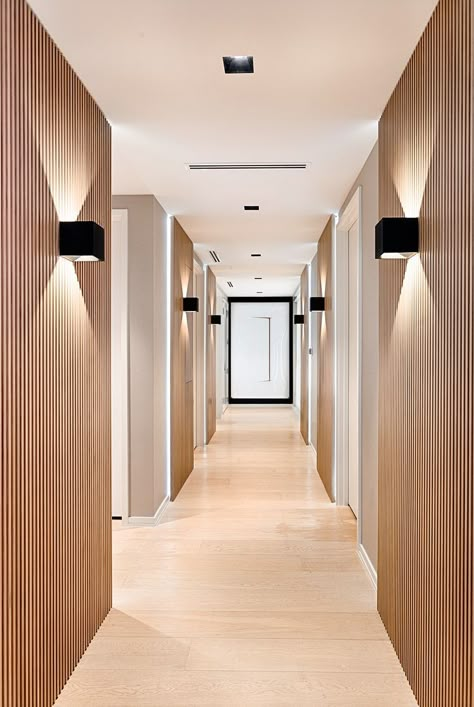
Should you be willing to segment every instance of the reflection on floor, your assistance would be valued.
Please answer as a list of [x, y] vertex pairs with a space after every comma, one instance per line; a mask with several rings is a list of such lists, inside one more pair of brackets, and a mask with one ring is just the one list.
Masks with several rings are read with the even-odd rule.
[[209, 448], [197, 453], [196, 468], [176, 502], [170, 505], [158, 528], [118, 529], [114, 534], [114, 607], [59, 698], [57, 705], [130, 706], [258, 705], [374, 707], [417, 705], [375, 609], [375, 593], [356, 553], [356, 525], [350, 510], [332, 506], [314, 469], [314, 453], [303, 444], [292, 408], [236, 408], [228, 409]]

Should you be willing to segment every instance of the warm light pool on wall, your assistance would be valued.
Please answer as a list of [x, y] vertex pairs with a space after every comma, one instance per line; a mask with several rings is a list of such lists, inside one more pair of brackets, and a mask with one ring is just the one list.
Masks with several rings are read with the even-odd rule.
[[325, 298], [323, 297], [310, 297], [310, 311], [313, 312], [324, 312], [325, 310]]
[[304, 314], [295, 314], [294, 317], [294, 324], [296, 325], [300, 325], [304, 324]]
[[376, 226], [375, 233], [375, 255], [376, 259], [407, 259], [413, 256], [419, 252], [419, 218], [382, 218]]
[[183, 297], [183, 311], [192, 313], [195, 312], [199, 312], [199, 298], [195, 297]]
[[104, 229], [99, 225], [92, 221], [62, 221], [59, 225], [59, 255], [72, 261], [104, 261]]
[[221, 315], [217, 314], [211, 314], [210, 319], [211, 326], [212, 325], [220, 325], [221, 323]]

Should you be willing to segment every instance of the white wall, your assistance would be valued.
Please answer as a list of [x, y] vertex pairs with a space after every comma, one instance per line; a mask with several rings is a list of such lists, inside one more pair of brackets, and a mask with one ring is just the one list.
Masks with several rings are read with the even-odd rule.
[[378, 146], [376, 145], [350, 191], [341, 209], [342, 213], [358, 187], [362, 187], [362, 198], [361, 257], [362, 261], [361, 282], [361, 344], [361, 403], [360, 407], [361, 445], [361, 493], [359, 501], [359, 515], [361, 542], [374, 567], [377, 568], [378, 500], [378, 393], [379, 337], [378, 322], [379, 318], [378, 305], [378, 264], [374, 256], [374, 238], [375, 226], [378, 220]]
[[217, 420], [221, 418], [228, 404], [227, 379], [228, 354], [227, 350], [228, 342], [228, 303], [227, 298], [223, 292], [217, 286], [216, 309], [216, 313], [221, 315], [221, 325], [217, 327], [216, 334], [217, 339], [216, 352], [216, 412]]
[[167, 333], [166, 316], [167, 288], [166, 214], [154, 197], [149, 195], [137, 196], [113, 196], [113, 209], [126, 209], [128, 213], [129, 357], [129, 516], [137, 518], [152, 518], [167, 495], [166, 381]]

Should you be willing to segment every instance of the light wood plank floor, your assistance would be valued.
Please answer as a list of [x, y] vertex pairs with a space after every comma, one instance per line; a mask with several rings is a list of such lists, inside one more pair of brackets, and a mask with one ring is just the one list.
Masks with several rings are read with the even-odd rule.
[[175, 503], [171, 504], [158, 528], [118, 529], [114, 533], [114, 607], [57, 701], [57, 706], [85, 705], [118, 707], [139, 705], [192, 706], [198, 705], [362, 707], [407, 707], [416, 703], [376, 611], [375, 593], [356, 553], [356, 523], [349, 509], [332, 506], [315, 471], [313, 452], [303, 444], [294, 412], [289, 408], [237, 408], [228, 409], [209, 448], [196, 453], [196, 468]]

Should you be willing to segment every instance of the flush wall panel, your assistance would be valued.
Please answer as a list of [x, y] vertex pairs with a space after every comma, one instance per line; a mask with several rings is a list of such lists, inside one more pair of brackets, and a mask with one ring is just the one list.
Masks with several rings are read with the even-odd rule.
[[[110, 129], [104, 116], [23, 0], [0, 0], [0, 502], [0, 704], [4, 707], [39, 707], [51, 705], [111, 606], [110, 349], [110, 278], [109, 243], [111, 210], [110, 187]], [[105, 262], [76, 264], [58, 258], [58, 225], [60, 220], [95, 220], [106, 228]]]

